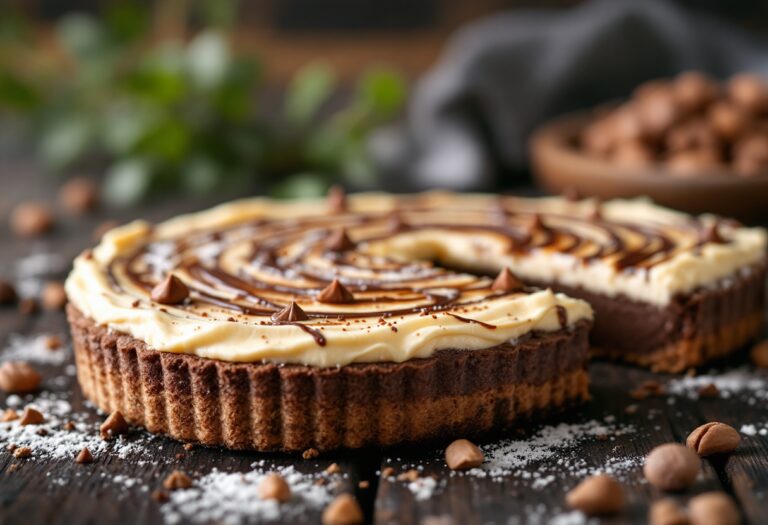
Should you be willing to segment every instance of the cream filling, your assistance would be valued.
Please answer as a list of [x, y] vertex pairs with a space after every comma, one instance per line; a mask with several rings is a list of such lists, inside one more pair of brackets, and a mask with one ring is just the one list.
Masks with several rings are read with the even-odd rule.
[[[112, 329], [134, 336], [157, 350], [189, 354], [228, 361], [252, 362], [261, 360], [322, 366], [338, 366], [356, 362], [399, 362], [432, 355], [437, 350], [451, 348], [481, 349], [512, 341], [532, 331], [555, 331], [561, 329], [556, 307], [565, 309], [568, 326], [593, 316], [588, 303], [548, 291], [488, 298], [480, 307], [454, 309], [449, 312], [497, 327], [492, 329], [476, 323], [467, 323], [443, 312], [432, 315], [411, 314], [390, 319], [396, 330], [373, 316], [351, 328], [348, 324], [314, 320], [303, 323], [320, 331], [327, 345], [321, 346], [301, 328], [290, 325], [259, 324], [264, 318], [246, 318], [231, 322], [219, 317], [205, 318], [184, 308], [164, 307], [164, 312], [148, 300], [133, 308], [134, 295], [114, 292], [104, 270], [116, 257], [130, 253], [146, 242], [183, 237], [191, 232], [229, 226], [264, 217], [287, 219], [325, 214], [324, 201], [281, 202], [262, 199], [250, 199], [227, 204], [200, 213], [178, 217], [152, 228], [139, 221], [111, 231], [89, 257], [79, 256], [65, 286], [71, 302], [87, 316]], [[383, 240], [363, 243], [358, 248], [365, 253], [412, 260], [431, 258], [444, 264], [474, 271], [494, 272], [508, 264], [522, 279], [557, 282], [612, 296], [620, 295], [664, 307], [674, 295], [712, 284], [744, 267], [763, 260], [767, 243], [762, 229], [729, 228], [729, 244], [707, 244], [698, 253], [687, 249], [644, 272], [619, 272], [607, 261], [597, 259], [586, 265], [573, 256], [544, 249], [517, 255], [509, 254], [509, 241], [500, 235], [478, 231], [449, 231], [437, 228], [408, 231]], [[439, 209], [490, 208], [499, 198], [491, 196], [432, 193], [402, 198], [381, 194], [361, 194], [350, 198], [351, 211], [384, 212], [398, 208], [400, 202], [416, 202], [423, 207]], [[669, 236], [683, 235], [676, 226], [690, 220], [688, 216], [660, 208], [644, 201], [614, 201], [602, 205], [602, 213], [608, 220], [663, 223]], [[587, 215], [594, 205], [588, 202], [572, 203], [559, 198], [539, 199], [508, 199], [510, 208], [566, 215]], [[474, 216], [471, 221], [482, 226], [485, 216]]]

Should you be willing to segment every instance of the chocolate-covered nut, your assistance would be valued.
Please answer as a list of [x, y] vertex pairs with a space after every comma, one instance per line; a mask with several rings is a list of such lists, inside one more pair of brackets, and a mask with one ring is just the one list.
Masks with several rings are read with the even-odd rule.
[[750, 124], [751, 118], [748, 112], [741, 107], [729, 101], [721, 101], [711, 105], [707, 112], [707, 120], [714, 131], [722, 138], [728, 140], [732, 140], [738, 136], [744, 134], [748, 129]]
[[43, 203], [33, 202], [26, 202], [18, 205], [13, 211], [11, 215], [10, 220], [12, 230], [17, 236], [24, 237], [35, 237], [45, 234], [53, 228], [54, 222], [53, 214], [49, 207]]
[[648, 166], [654, 163], [654, 156], [651, 148], [641, 141], [634, 140], [618, 143], [611, 156], [611, 160], [619, 166], [634, 167]]
[[734, 169], [740, 176], [751, 176], [768, 171], [768, 135], [761, 133], [750, 133], [737, 141], [733, 147], [733, 161]]
[[693, 112], [699, 110], [711, 102], [717, 96], [718, 90], [717, 84], [709, 77], [699, 72], [691, 72], [681, 73], [675, 80], [672, 85], [672, 89], [675, 100], [683, 112]]
[[643, 124], [639, 114], [639, 111], [635, 104], [630, 102], [615, 110], [607, 117], [606, 122], [609, 131], [617, 142], [641, 140], [643, 134]]
[[579, 141], [582, 148], [594, 156], [603, 157], [608, 155], [612, 150], [616, 141], [611, 132], [607, 123], [603, 120], [599, 120], [590, 124], [584, 128], [580, 135]]
[[692, 450], [678, 443], [668, 443], [656, 447], [647, 455], [644, 466], [644, 473], [647, 480], [653, 485], [661, 490], [676, 491], [690, 487], [694, 482], [700, 470], [700, 459]]
[[665, 89], [662, 89], [651, 92], [644, 96], [633, 102], [636, 108], [637, 114], [643, 129], [643, 135], [654, 141], [659, 138], [673, 125], [677, 122], [682, 113], [675, 102], [671, 90]]
[[765, 111], [768, 107], [768, 90], [765, 83], [759, 76], [748, 73], [744, 73], [733, 77], [728, 81], [727, 88], [728, 95], [731, 100], [746, 110], [753, 113], [759, 113]]

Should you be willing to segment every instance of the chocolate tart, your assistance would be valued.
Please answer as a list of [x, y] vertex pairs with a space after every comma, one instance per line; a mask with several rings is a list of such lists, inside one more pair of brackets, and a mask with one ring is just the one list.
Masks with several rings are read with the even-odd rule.
[[105, 411], [120, 410], [130, 422], [179, 439], [243, 449], [291, 451], [389, 445], [431, 439], [447, 439], [501, 429], [587, 399], [588, 332], [597, 313], [591, 343], [599, 354], [666, 371], [678, 371], [735, 350], [758, 333], [763, 300], [765, 233], [714, 217], [690, 217], [640, 201], [605, 202], [431, 193], [407, 196], [362, 193], [348, 198], [338, 192], [326, 201], [243, 200], [155, 225], [138, 221], [110, 231], [96, 248], [78, 257], [66, 285], [79, 382], [86, 396]]

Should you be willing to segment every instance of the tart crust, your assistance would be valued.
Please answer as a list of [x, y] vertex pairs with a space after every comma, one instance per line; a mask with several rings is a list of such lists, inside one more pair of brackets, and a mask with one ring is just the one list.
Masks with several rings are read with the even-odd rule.
[[557, 410], [588, 399], [587, 357], [590, 322], [582, 320], [572, 328], [553, 332], [534, 332], [519, 341], [483, 350], [444, 350], [427, 359], [414, 359], [401, 363], [370, 363], [328, 368], [267, 363], [236, 363], [157, 351], [130, 335], [113, 332], [84, 316], [75, 306], [69, 304], [67, 311], [72, 332], [78, 379], [85, 396], [106, 412], [119, 410], [129, 422], [180, 440], [239, 449], [294, 452], [314, 448], [320, 450], [394, 445], [407, 442], [451, 439], [506, 429], [532, 416]]

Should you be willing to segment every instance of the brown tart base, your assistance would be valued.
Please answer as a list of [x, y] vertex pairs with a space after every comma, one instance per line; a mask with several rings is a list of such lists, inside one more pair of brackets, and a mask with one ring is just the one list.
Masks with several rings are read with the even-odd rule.
[[68, 305], [68, 316], [72, 331], [78, 379], [85, 396], [106, 412], [120, 410], [129, 422], [183, 441], [262, 451], [301, 451], [312, 447], [321, 450], [393, 445], [424, 440], [445, 440], [503, 430], [542, 413], [548, 413], [588, 399], [587, 365], [589, 321], [552, 333], [533, 333], [514, 343], [483, 350], [444, 350], [429, 358], [396, 363], [355, 364], [330, 368], [264, 363], [234, 363], [152, 350], [142, 341], [128, 335], [110, 331]]
[[766, 286], [766, 267], [762, 264], [743, 269], [736, 275], [717, 283], [713, 286], [676, 297], [668, 306], [661, 308], [645, 303], [636, 302], [622, 296], [610, 297], [590, 292], [581, 288], [553, 284], [552, 289], [588, 301], [595, 311], [595, 323], [590, 336], [593, 354], [646, 367], [658, 372], [678, 373], [735, 352], [759, 336], [763, 327]]

